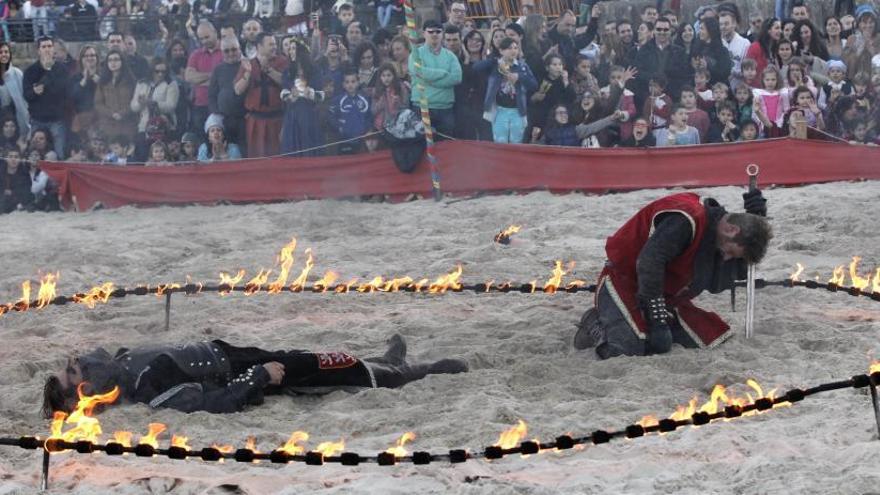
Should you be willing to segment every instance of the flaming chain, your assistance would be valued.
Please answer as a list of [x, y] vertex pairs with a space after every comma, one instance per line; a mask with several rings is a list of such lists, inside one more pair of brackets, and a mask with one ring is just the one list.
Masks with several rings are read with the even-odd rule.
[[[597, 445], [621, 438], [633, 439], [656, 433], [662, 435], [686, 426], [696, 427], [723, 420], [757, 415], [773, 409], [790, 406], [816, 394], [850, 388], [870, 388], [874, 391], [880, 380], [880, 361], [873, 361], [867, 374], [854, 376], [850, 379], [823, 384], [806, 389], [794, 388], [778, 396], [772, 390], [764, 395], [763, 388], [752, 379], [746, 383], [757, 395], [734, 396], [723, 386], [717, 385], [706, 402], [698, 408], [696, 396], [685, 406], [680, 406], [668, 418], [659, 420], [653, 416], [648, 416], [619, 430], [597, 430], [585, 436], [560, 435], [548, 443], [536, 439], [524, 441], [528, 431], [526, 423], [520, 419], [515, 426], [503, 431], [495, 443], [480, 450], [455, 449], [439, 454], [420, 451], [409, 453], [404, 445], [417, 437], [413, 432], [404, 433], [392, 447], [374, 456], [345, 452], [345, 441], [319, 443], [314, 450], [307, 451], [305, 446], [310, 434], [296, 430], [283, 445], [267, 454], [257, 451], [254, 437], [249, 437], [244, 448], [216, 444], [200, 449], [189, 447], [189, 437], [172, 435], [167, 449], [159, 448], [158, 437], [168, 429], [164, 424], [152, 423], [136, 445], [131, 445], [132, 433], [124, 431], [114, 432], [113, 439], [104, 444], [99, 443], [100, 431], [98, 420], [90, 415], [97, 406], [114, 402], [120, 393], [117, 388], [103, 395], [85, 396], [78, 390], [80, 399], [75, 411], [67, 418], [64, 413], [57, 413], [51, 425], [51, 435], [45, 439], [35, 436], [0, 438], [0, 445], [15, 446], [25, 449], [43, 449], [48, 453], [71, 451], [86, 454], [103, 451], [108, 455], [115, 456], [131, 453], [139, 457], [165, 456], [171, 459], [199, 458], [206, 461], [220, 461], [230, 459], [240, 462], [256, 463], [265, 460], [275, 463], [301, 462], [311, 466], [335, 463], [350, 466], [368, 462], [388, 466], [404, 462], [422, 465], [438, 462], [460, 463], [473, 459], [492, 460], [518, 454], [525, 458], [534, 454], [572, 449], [582, 449], [589, 444]], [[63, 424], [73, 425], [68, 431], [62, 431]]]

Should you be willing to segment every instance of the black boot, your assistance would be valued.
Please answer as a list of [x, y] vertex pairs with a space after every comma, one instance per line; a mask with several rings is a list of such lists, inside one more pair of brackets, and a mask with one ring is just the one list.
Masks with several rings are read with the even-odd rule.
[[396, 334], [389, 338], [387, 342], [389, 346], [385, 354], [380, 357], [375, 357], [365, 358], [364, 361], [369, 362], [393, 365], [404, 365], [407, 351], [407, 346], [403, 337], [399, 334]]
[[425, 363], [393, 365], [373, 360], [365, 360], [364, 364], [368, 367], [374, 378], [377, 387], [390, 388], [398, 388], [410, 382], [422, 379], [429, 374], [449, 374], [465, 372], [469, 369], [465, 360], [448, 358], [431, 363]]

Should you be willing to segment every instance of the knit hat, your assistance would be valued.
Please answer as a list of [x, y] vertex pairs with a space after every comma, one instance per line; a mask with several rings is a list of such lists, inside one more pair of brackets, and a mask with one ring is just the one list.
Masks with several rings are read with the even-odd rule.
[[207, 134], [212, 127], [218, 127], [224, 131], [223, 116], [224, 115], [213, 113], [206, 119], [204, 129]]
[[870, 15], [877, 19], [877, 13], [873, 5], [869, 4], [864, 4], [859, 6], [855, 10], [855, 16], [856, 20], [860, 19], [864, 15]]
[[191, 132], [187, 132], [182, 135], [181, 139], [181, 143], [190, 143], [194, 145], [198, 145], [200, 141], [198, 137], [195, 133]]
[[847, 66], [843, 61], [837, 60], [829, 60], [826, 64], [826, 72], [830, 72], [833, 69], [840, 69], [845, 73], [847, 70]]

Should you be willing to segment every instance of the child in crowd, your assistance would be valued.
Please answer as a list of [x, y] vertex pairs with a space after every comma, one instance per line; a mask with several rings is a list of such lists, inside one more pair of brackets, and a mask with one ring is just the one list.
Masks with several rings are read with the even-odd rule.
[[710, 73], [706, 68], [696, 69], [694, 75], [694, 84], [693, 88], [697, 98], [697, 106], [704, 111], [708, 111], [714, 104], [714, 95], [712, 89], [708, 85], [710, 78]]
[[488, 75], [487, 89], [485, 97], [483, 118], [492, 124], [494, 142], [501, 143], [522, 143], [527, 123], [527, 109], [528, 95], [537, 89], [537, 82], [530, 68], [518, 58], [519, 45], [513, 38], [505, 37], [498, 43], [499, 58], [490, 57], [474, 64], [473, 71]]
[[[574, 97], [572, 101], [579, 101], [583, 94], [588, 91], [595, 93], [599, 91], [599, 84], [597, 79], [592, 73], [592, 68], [593, 64], [592, 59], [583, 55], [578, 55], [575, 66], [574, 76], [571, 80], [571, 85], [574, 92]], [[613, 72], [615, 68], [620, 68], [615, 65], [611, 70]]]
[[778, 137], [782, 135], [783, 120], [789, 108], [789, 102], [781, 92], [782, 84], [779, 69], [774, 65], [770, 64], [764, 70], [762, 74], [763, 89], [754, 89], [754, 102], [755, 110], [764, 127], [764, 132], [767, 137]]
[[818, 91], [812, 78], [807, 74], [806, 67], [803, 61], [800, 57], [796, 57], [790, 62], [786, 78], [786, 87], [790, 90], [800, 87], [807, 87], [816, 99], [818, 96]]
[[[336, 12], [336, 17], [331, 20], [330, 33], [345, 37], [348, 26], [355, 18], [355, 13], [353, 5], [350, 3], [342, 3], [338, 8]], [[349, 47], [353, 49], [355, 47]]]
[[759, 132], [758, 125], [753, 121], [747, 121], [741, 124], [740, 135], [740, 142], [747, 142], [754, 141], [758, 139]]
[[873, 97], [870, 91], [870, 78], [865, 73], [857, 73], [852, 79], [853, 94], [856, 99], [856, 106], [863, 115], [871, 115]]
[[170, 161], [168, 149], [165, 143], [161, 141], [154, 141], [149, 148], [149, 157], [145, 164], [147, 166], [170, 166], [174, 164]]
[[745, 85], [738, 85], [734, 93], [734, 102], [736, 106], [736, 120], [741, 127], [746, 122], [752, 121], [758, 124], [753, 106], [754, 96], [752, 89]]
[[68, 143], [68, 157], [66, 162], [73, 163], [81, 163], [88, 162], [88, 149], [77, 139]]
[[565, 70], [562, 58], [554, 51], [544, 57], [544, 76], [538, 85], [538, 89], [531, 95], [528, 107], [528, 121], [532, 126], [543, 127], [547, 124], [548, 114], [558, 104], [567, 105], [574, 101], [575, 90], [572, 84], [570, 84], [568, 72]]
[[719, 81], [712, 86], [713, 101], [711, 106], [707, 111], [711, 123], [717, 121], [717, 112], [721, 105], [726, 102], [734, 103], [728, 84]]
[[792, 108], [800, 111], [808, 126], [823, 130], [825, 129], [825, 125], [821, 110], [819, 109], [812, 92], [806, 86], [802, 86], [795, 89], [792, 94], [790, 104]]
[[[329, 109], [330, 119], [340, 140], [347, 140], [361, 137], [369, 131], [372, 121], [369, 99], [358, 91], [359, 84], [358, 73], [354, 70], [348, 70], [343, 77], [343, 93], [333, 98]], [[340, 154], [353, 154], [363, 149], [364, 144], [359, 140], [351, 142], [342, 143], [338, 146]]]
[[648, 119], [644, 117], [639, 117], [634, 120], [632, 134], [629, 138], [622, 141], [620, 145], [622, 147], [638, 148], [647, 147], [656, 147], [656, 140], [653, 133], [649, 129], [650, 125]]
[[743, 75], [742, 83], [738, 85], [745, 85], [753, 89], [761, 87], [761, 83], [757, 73], [757, 62], [753, 59], [747, 58], [742, 61], [741, 67]]
[[656, 129], [654, 132], [657, 147], [667, 147], [671, 146], [700, 144], [700, 137], [697, 129], [687, 124], [688, 116], [687, 110], [681, 104], [676, 104], [671, 107], [670, 123], [667, 128]]
[[198, 151], [200, 147], [200, 141], [197, 135], [192, 132], [186, 132], [181, 137], [179, 154], [175, 160], [179, 162], [193, 162], [198, 161]]
[[643, 114], [648, 116], [649, 121], [654, 129], [665, 127], [670, 116], [672, 105], [672, 100], [665, 92], [667, 81], [663, 75], [654, 75], [649, 81], [649, 88], [650, 96], [646, 99]]
[[3, 154], [4, 158], [3, 162], [0, 166], [0, 213], [9, 213], [13, 211], [31, 208], [34, 198], [31, 189], [32, 185], [30, 177], [26, 170], [21, 166], [21, 151], [17, 148], [7, 148]]
[[127, 164], [130, 156], [133, 151], [132, 147], [130, 145], [130, 140], [123, 135], [112, 136], [109, 142], [109, 151], [105, 156], [102, 162], [106, 164], [110, 164], [123, 166]]
[[569, 109], [566, 105], [561, 103], [555, 105], [551, 108], [550, 113], [546, 119], [546, 126], [543, 130], [538, 127], [533, 127], [532, 132], [532, 143], [556, 146], [580, 146], [581, 139], [577, 136], [576, 126], [571, 122]]
[[859, 119], [852, 123], [850, 129], [844, 137], [850, 144], [859, 144], [863, 145], [876, 146], [879, 144], [880, 138], [873, 141], [870, 138], [869, 133], [870, 125], [863, 119]]
[[378, 70], [372, 102], [373, 124], [375, 129], [380, 130], [384, 128], [386, 123], [394, 121], [399, 111], [408, 106], [409, 98], [409, 92], [399, 77], [393, 64], [386, 61]]
[[687, 111], [687, 124], [697, 129], [701, 140], [705, 140], [710, 124], [708, 113], [697, 107], [697, 95], [695, 89], [686, 85], [681, 91], [680, 104]]
[[615, 109], [623, 112], [625, 116], [624, 120], [619, 123], [619, 141], [627, 140], [631, 135], [633, 123], [631, 118], [637, 114], [635, 102], [635, 96], [633, 92], [626, 88], [627, 82], [635, 77], [638, 71], [632, 67], [625, 69], [621, 66], [614, 66], [610, 67], [609, 76], [609, 84], [601, 89], [600, 93], [603, 99], [612, 99], [612, 87], [616, 85], [620, 90], [620, 94], [618, 102]]
[[847, 71], [847, 67], [845, 63], [839, 60], [832, 60], [826, 63], [829, 80], [822, 88], [818, 100], [818, 106], [822, 111], [831, 106], [838, 96], [852, 94], [853, 90], [851, 83], [845, 79]]
[[726, 101], [720, 104], [717, 111], [717, 121], [712, 124], [707, 134], [706, 142], [711, 143], [729, 143], [739, 141], [739, 127], [736, 120], [736, 108], [732, 102]]

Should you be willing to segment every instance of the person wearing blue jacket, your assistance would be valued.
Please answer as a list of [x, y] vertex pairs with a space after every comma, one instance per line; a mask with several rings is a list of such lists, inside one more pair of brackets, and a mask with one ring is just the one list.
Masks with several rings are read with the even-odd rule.
[[411, 101], [414, 107], [422, 108], [424, 98], [428, 107], [432, 125], [439, 133], [448, 136], [453, 136], [456, 130], [453, 106], [455, 102], [455, 87], [462, 82], [462, 70], [458, 58], [449, 50], [442, 47], [443, 27], [438, 21], [428, 20], [422, 25], [426, 43], [412, 50], [408, 62], [408, 72], [412, 78], [412, 88]]
[[528, 94], [537, 90], [537, 80], [524, 60], [518, 59], [519, 44], [511, 38], [504, 38], [499, 45], [501, 57], [484, 60], [474, 65], [474, 71], [488, 74], [487, 92], [484, 101], [484, 119], [492, 123], [494, 141], [501, 143], [521, 143], [527, 126], [527, 110]]

